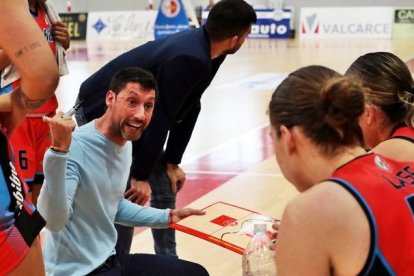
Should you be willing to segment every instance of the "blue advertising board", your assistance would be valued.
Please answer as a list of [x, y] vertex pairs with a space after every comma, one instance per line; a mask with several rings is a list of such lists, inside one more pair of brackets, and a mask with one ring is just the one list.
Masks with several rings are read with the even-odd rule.
[[[257, 22], [252, 27], [251, 32], [248, 37], [251, 38], [291, 38], [292, 28], [293, 8], [283, 8], [283, 10], [271, 9], [255, 9], [257, 17]], [[209, 10], [204, 10], [202, 13], [202, 24], [206, 24], [205, 23], [207, 19]]]
[[265, 9], [256, 9], [257, 19], [256, 24], [252, 26], [252, 30], [250, 34], [249, 33], [249, 38], [289, 38], [291, 35], [292, 27], [292, 9], [288, 8], [284, 8], [283, 10]]
[[180, 31], [186, 30], [190, 28], [189, 24], [189, 20], [186, 14], [184, 6], [181, 0], [161, 0], [158, 13], [155, 21], [154, 30], [154, 35], [155, 39], [160, 39]]

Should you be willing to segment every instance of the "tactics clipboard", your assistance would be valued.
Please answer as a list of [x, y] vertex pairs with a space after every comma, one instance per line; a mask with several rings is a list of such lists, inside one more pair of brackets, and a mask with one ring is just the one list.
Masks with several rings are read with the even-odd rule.
[[241, 255], [253, 235], [253, 225], [256, 223], [266, 223], [269, 237], [271, 234], [270, 230], [272, 224], [278, 220], [238, 206], [220, 201], [203, 208], [206, 213], [204, 216], [190, 216], [170, 225], [171, 228], [184, 232], [224, 247]]

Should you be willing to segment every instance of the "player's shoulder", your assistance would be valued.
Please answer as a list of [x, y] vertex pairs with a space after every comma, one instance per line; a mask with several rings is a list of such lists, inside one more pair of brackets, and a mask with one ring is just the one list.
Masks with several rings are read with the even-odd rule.
[[289, 203], [286, 209], [291, 212], [296, 216], [300, 216], [304, 218], [311, 216], [316, 220], [324, 221], [328, 218], [335, 218], [339, 212], [343, 214], [352, 210], [348, 207], [357, 203], [350, 193], [336, 183], [328, 180], [314, 185], [306, 191], [299, 194], [291, 201]]

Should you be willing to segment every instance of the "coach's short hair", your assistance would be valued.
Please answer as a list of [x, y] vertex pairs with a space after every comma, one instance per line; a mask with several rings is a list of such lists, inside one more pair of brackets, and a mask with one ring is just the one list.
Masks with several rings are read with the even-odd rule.
[[222, 0], [215, 4], [210, 11], [208, 17], [205, 27], [212, 41], [221, 41], [236, 35], [241, 35], [253, 24], [257, 22], [257, 17], [253, 7], [243, 0]]

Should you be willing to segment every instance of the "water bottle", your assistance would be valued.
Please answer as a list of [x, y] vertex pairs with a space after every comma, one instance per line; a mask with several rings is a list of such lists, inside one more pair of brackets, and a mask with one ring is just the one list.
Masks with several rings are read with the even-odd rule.
[[248, 244], [243, 254], [242, 259], [243, 276], [275, 276], [276, 274], [275, 252], [270, 250], [269, 246], [271, 242], [269, 238], [266, 233], [266, 224], [264, 223], [262, 224], [254, 224], [254, 234], [251, 240]]

